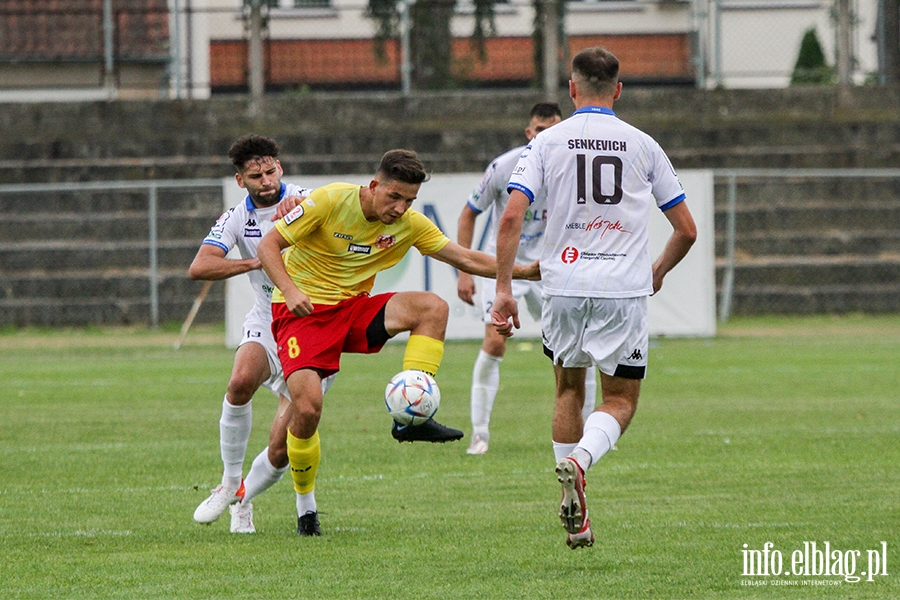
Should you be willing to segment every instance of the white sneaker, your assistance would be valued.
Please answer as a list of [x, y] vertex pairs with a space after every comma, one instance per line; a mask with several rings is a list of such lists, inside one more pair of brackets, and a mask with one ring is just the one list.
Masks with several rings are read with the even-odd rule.
[[253, 521], [253, 504], [249, 503], [245, 505], [242, 502], [230, 505], [231, 520], [230, 533], [256, 533]]
[[240, 485], [236, 490], [220, 485], [213, 490], [210, 496], [199, 505], [195, 511], [193, 517], [196, 522], [203, 524], [208, 524], [213, 522], [218, 519], [228, 506], [241, 501], [245, 495], [245, 488], [243, 478]]
[[478, 455], [485, 454], [488, 450], [488, 438], [479, 434], [474, 436], [471, 444], [465, 452], [470, 455]]

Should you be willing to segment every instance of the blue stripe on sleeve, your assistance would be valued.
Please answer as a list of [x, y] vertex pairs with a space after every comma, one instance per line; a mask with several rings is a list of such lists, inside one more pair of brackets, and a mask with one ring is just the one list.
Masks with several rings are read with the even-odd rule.
[[513, 190], [517, 190], [525, 194], [529, 199], [530, 203], [534, 203], [534, 194], [529, 189], [524, 186], [520, 184], [514, 183], [510, 183], [508, 186], [507, 191], [509, 194]]
[[207, 239], [203, 241], [201, 245], [212, 245], [221, 249], [225, 251], [226, 253], [229, 252], [229, 248], [225, 245], [220, 242], [215, 241]]
[[686, 198], [685, 194], [683, 193], [672, 200], [661, 206], [660, 207], [660, 211], [664, 212], [685, 200]]

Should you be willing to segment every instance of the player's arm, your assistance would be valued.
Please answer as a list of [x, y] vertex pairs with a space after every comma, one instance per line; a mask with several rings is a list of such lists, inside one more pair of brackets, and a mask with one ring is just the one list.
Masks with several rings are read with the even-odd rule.
[[[451, 241], [440, 250], [429, 255], [456, 268], [460, 271], [480, 276], [494, 278], [497, 272], [497, 260], [492, 256], [482, 252], [463, 247]], [[539, 263], [536, 261], [528, 265], [513, 265], [512, 278], [519, 279], [540, 280], [540, 274]]]
[[679, 263], [686, 255], [696, 239], [697, 233], [695, 222], [686, 204], [683, 200], [663, 213], [673, 227], [673, 231], [668, 240], [663, 252], [653, 264], [653, 284], [654, 294], [660, 290], [663, 284], [663, 280], [667, 273]]
[[[461, 212], [458, 223], [457, 243], [464, 248], [471, 249], [474, 236], [475, 224], [478, 213], [472, 209], [470, 205], [466, 204]], [[470, 305], [474, 305], [473, 297], [476, 292], [476, 287], [472, 275], [463, 271], [459, 271], [458, 276], [458, 294], [459, 298]]]
[[513, 189], [510, 194], [510, 198], [498, 224], [497, 237], [497, 274], [496, 293], [492, 309], [492, 322], [498, 333], [504, 336], [511, 336], [513, 327], [520, 328], [516, 302], [512, 294], [511, 280], [518, 250], [522, 224], [525, 213], [530, 204], [530, 200], [527, 195], [518, 189]]
[[258, 247], [258, 255], [263, 269], [285, 298], [285, 303], [289, 311], [296, 315], [301, 317], [309, 315], [313, 308], [309, 297], [296, 286], [287, 271], [282, 258], [282, 252], [292, 244], [285, 239], [277, 228], [273, 228], [261, 240]]
[[226, 259], [226, 252], [223, 248], [210, 244], [202, 244], [199, 249], [189, 268], [189, 277], [194, 280], [220, 280], [261, 268], [260, 262], [257, 258], [245, 259]]

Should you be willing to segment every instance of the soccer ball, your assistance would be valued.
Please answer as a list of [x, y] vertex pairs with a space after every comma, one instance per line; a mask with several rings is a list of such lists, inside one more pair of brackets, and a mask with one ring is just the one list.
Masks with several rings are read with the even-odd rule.
[[395, 421], [402, 425], [420, 425], [435, 415], [440, 405], [440, 391], [434, 378], [424, 372], [416, 370], [406, 370], [395, 375], [387, 385], [385, 392], [385, 403], [389, 413]]

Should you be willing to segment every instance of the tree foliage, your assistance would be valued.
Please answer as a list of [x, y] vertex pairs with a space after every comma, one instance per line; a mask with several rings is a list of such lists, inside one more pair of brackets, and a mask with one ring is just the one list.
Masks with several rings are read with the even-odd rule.
[[[416, 0], [410, 3], [411, 38], [410, 47], [413, 86], [419, 89], [442, 89], [456, 86], [453, 69], [451, 21], [454, 13], [455, 0]], [[386, 59], [385, 43], [400, 36], [400, 6], [395, 0], [368, 0], [367, 16], [375, 22], [376, 28], [375, 38], [377, 55], [382, 60]], [[495, 34], [494, 7], [497, 0], [474, 0], [474, 13], [475, 21], [472, 37], [480, 61], [486, 60], [484, 40]]]
[[791, 81], [791, 85], [823, 85], [833, 83], [834, 79], [834, 69], [828, 65], [816, 32], [814, 27], [805, 32], [801, 42], [799, 54], [794, 69]]

